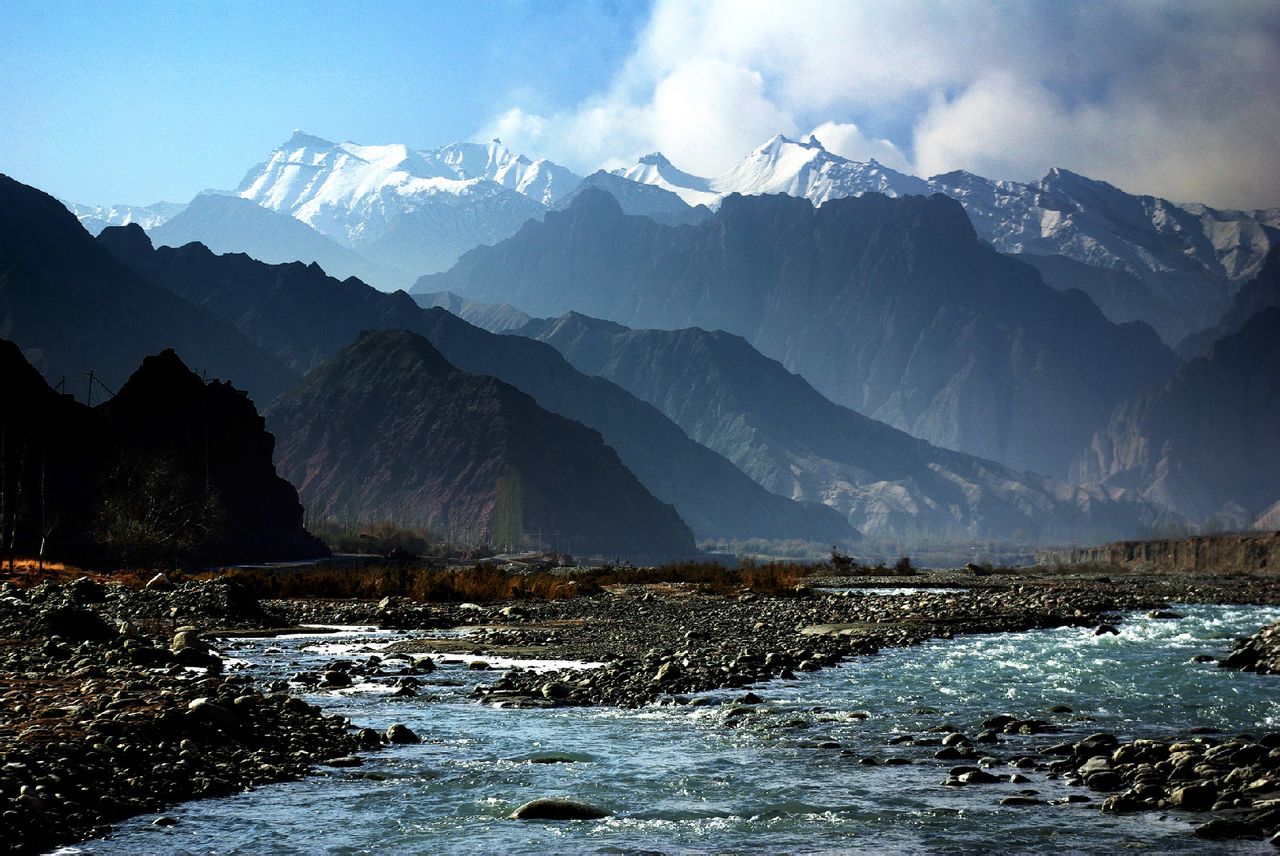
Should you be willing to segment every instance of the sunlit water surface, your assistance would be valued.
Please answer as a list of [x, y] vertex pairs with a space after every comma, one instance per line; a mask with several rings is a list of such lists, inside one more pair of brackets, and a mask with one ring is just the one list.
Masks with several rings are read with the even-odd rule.
[[[875, 853], [1026, 852], [1206, 851], [1188, 831], [1199, 818], [1183, 814], [1104, 815], [1093, 804], [999, 807], [998, 799], [1032, 787], [1047, 801], [1078, 790], [1029, 770], [1030, 784], [941, 787], [950, 763], [929, 758], [932, 749], [890, 747], [888, 738], [949, 723], [972, 735], [984, 718], [1003, 712], [1056, 720], [1075, 736], [1106, 730], [1125, 736], [1170, 736], [1195, 725], [1257, 734], [1278, 728], [1280, 681], [1193, 662], [1195, 654], [1224, 652], [1232, 639], [1280, 618], [1277, 608], [1184, 606], [1181, 621], [1128, 616], [1118, 636], [1094, 636], [1087, 628], [964, 637], [852, 660], [839, 667], [754, 688], [767, 702], [751, 715], [727, 717], [744, 690], [708, 694], [715, 704], [623, 711], [611, 709], [500, 710], [467, 699], [475, 683], [495, 680], [502, 672], [469, 672], [461, 662], [443, 664], [412, 699], [393, 699], [374, 686], [305, 696], [326, 709], [379, 729], [401, 721], [424, 737], [424, 744], [370, 754], [359, 769], [327, 769], [305, 781], [174, 807], [175, 827], [154, 827], [148, 815], [123, 824], [112, 838], [81, 846], [92, 853], [568, 853], [839, 852], [857, 849]], [[244, 641], [232, 655], [252, 663], [251, 673], [263, 679], [286, 676], [336, 657], [374, 654], [398, 635], [364, 632]], [[603, 821], [524, 822], [505, 819], [516, 806], [534, 797], [568, 796], [605, 807], [615, 814]], [[1004, 758], [1066, 739], [1055, 734], [1009, 738], [992, 752]], [[866, 766], [859, 759], [899, 756], [928, 761], [905, 766]], [[1270, 852], [1267, 844], [1214, 844], [1214, 852]], [[534, 763], [550, 754], [573, 759], [568, 763]], [[1075, 714], [1049, 714], [1054, 705], [1069, 705]]]

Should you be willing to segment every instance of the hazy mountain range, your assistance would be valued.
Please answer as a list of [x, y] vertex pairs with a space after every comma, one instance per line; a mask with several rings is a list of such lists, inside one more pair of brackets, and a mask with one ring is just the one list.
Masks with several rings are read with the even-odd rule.
[[[698, 223], [728, 195], [788, 194], [818, 204], [875, 191], [893, 197], [942, 193], [960, 201], [980, 237], [1002, 251], [1030, 256], [1051, 287], [1084, 289], [1112, 321], [1144, 320], [1170, 345], [1214, 323], [1240, 284], [1255, 276], [1278, 234], [1280, 210], [1234, 211], [1129, 194], [1108, 184], [1056, 168], [1038, 182], [1021, 183], [953, 172], [924, 179], [898, 172], [875, 161], [855, 162], [828, 151], [813, 137], [800, 142], [777, 135], [718, 177], [703, 178], [681, 171], [659, 153], [643, 157], [634, 167], [580, 177], [555, 163], [516, 155], [496, 140], [486, 144], [456, 143], [437, 149], [331, 142], [298, 131], [249, 172], [233, 194], [302, 223], [316, 234], [309, 237], [241, 210], [242, 222], [226, 204], [213, 216], [203, 193], [201, 215], [154, 239], [172, 246], [194, 239], [220, 251], [243, 251], [270, 261], [317, 261], [338, 276], [355, 275], [385, 290], [406, 287], [420, 275], [446, 269], [466, 250], [511, 236], [524, 221], [564, 207], [586, 186], [608, 190], [629, 214], [642, 214], [667, 225]], [[152, 231], [178, 215], [183, 206], [159, 202], [154, 206], [72, 207], [90, 231], [135, 222]]]
[[[0, 186], [0, 334], [15, 340], [44, 375], [83, 396], [90, 368], [113, 393], [145, 355], [173, 346], [191, 366], [246, 387], [263, 408], [290, 389], [271, 411], [281, 465], [319, 516], [359, 515], [489, 535], [511, 525], [511, 485], [521, 485], [520, 520], [600, 549], [641, 554], [644, 542], [681, 555], [690, 542], [757, 538], [851, 544], [861, 537], [937, 542], [994, 539], [1033, 543], [1105, 540], [1185, 527], [1267, 525], [1280, 505], [1274, 341], [1280, 264], [1276, 209], [1241, 213], [1135, 195], [1058, 168], [1037, 182], [994, 181], [960, 171], [924, 179], [829, 153], [818, 140], [775, 137], [718, 177], [692, 176], [655, 152], [629, 168], [582, 177], [551, 162], [520, 157], [497, 142], [430, 149], [334, 143], [298, 132], [249, 171], [236, 191], [203, 193], [187, 205], [71, 209], [6, 178]], [[591, 500], [579, 505], [566, 491], [576, 483]]]
[[403, 292], [386, 294], [353, 279], [338, 282], [313, 264], [268, 265], [241, 255], [216, 255], [201, 245], [153, 248], [140, 227], [108, 228], [98, 239], [125, 264], [154, 282], [163, 282], [183, 298], [227, 320], [298, 374], [310, 372], [339, 352], [366, 329], [404, 329], [423, 335], [454, 366], [469, 373], [493, 376], [532, 396], [540, 406], [597, 430], [657, 499], [671, 504], [700, 539], [795, 538], [823, 542], [844, 542], [858, 537], [837, 512], [818, 504], [804, 505], [767, 492], [721, 456], [691, 440], [659, 411], [605, 380], [580, 374], [549, 346], [521, 338], [496, 335], [471, 325], [442, 309], [423, 309]]
[[831, 200], [819, 208], [789, 196], [728, 196], [714, 215], [696, 226], [668, 227], [624, 212], [607, 192], [589, 189], [563, 212], [552, 212], [500, 244], [471, 251], [450, 271], [421, 278], [414, 290], [448, 291], [550, 317], [574, 310], [634, 327], [724, 329], [800, 374], [829, 399], [943, 447], [1059, 477], [1115, 405], [1172, 373], [1179, 361], [1145, 324], [1113, 325], [1083, 293], [1047, 288], [1034, 269], [998, 252], [979, 239], [960, 205], [944, 196], [891, 198], [877, 194]]
[[525, 530], [544, 533], [550, 546], [633, 555], [667, 556], [696, 553], [693, 535], [671, 506], [657, 502], [594, 430], [541, 408], [526, 394], [491, 377], [463, 373], [449, 364], [426, 339], [412, 332], [391, 330], [365, 333], [270, 407], [269, 420], [281, 443], [277, 456], [281, 473], [296, 484], [311, 513], [329, 517], [377, 520], [444, 533], [454, 540], [481, 541], [489, 532], [501, 549], [519, 549]]

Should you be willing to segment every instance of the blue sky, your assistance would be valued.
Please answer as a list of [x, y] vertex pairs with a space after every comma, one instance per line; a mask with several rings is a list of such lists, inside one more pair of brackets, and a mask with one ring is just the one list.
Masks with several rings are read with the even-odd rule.
[[453, 2], [81, 2], [6, 0], [0, 4], [0, 170], [70, 200], [96, 204], [186, 200], [203, 188], [228, 189], [297, 127], [329, 139], [435, 147], [457, 140], [499, 136], [513, 149], [585, 172], [630, 163], [640, 154], [659, 149], [685, 170], [714, 176], [774, 134], [817, 134], [830, 150], [926, 176], [958, 168], [997, 178], [1033, 181], [1055, 165], [1109, 181], [1127, 190], [1230, 207], [1280, 206], [1280, 4], [1272, 0], [1073, 0], [858, 0], [654, 0], [647, 2], [516, 0]]
[[516, 0], [495, 3], [461, 2], [354, 3], [348, 2], [32, 2], [5, 0], [0, 10], [0, 170], [57, 195], [92, 204], [185, 201], [205, 187], [229, 188], [297, 127], [330, 139], [436, 146], [472, 136], [496, 112], [515, 100], [543, 111], [584, 97], [624, 59], [648, 11], [644, 3], [574, 3]]

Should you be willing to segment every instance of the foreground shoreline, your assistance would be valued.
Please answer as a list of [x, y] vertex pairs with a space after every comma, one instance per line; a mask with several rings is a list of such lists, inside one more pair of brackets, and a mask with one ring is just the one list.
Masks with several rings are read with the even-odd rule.
[[[1044, 627], [1077, 626], [1104, 632], [1119, 612], [1162, 609], [1174, 602], [1280, 604], [1280, 582], [1256, 577], [1179, 577], [1102, 579], [1095, 576], [1034, 574], [980, 580], [944, 577], [840, 580], [854, 585], [975, 584], [968, 592], [928, 591], [896, 598], [865, 597], [854, 592], [802, 591], [790, 597], [704, 595], [678, 585], [623, 586], [592, 597], [473, 605], [430, 605], [401, 601], [256, 601], [225, 581], [186, 584], [171, 592], [141, 591], [82, 582], [0, 592], [4, 694], [10, 701], [1, 724], [5, 838], [15, 850], [31, 852], [104, 834], [109, 823], [186, 799], [220, 795], [304, 775], [317, 765], [383, 746], [388, 738], [334, 718], [288, 693], [298, 685], [255, 686], [251, 674], [218, 675], [194, 631], [172, 632], [183, 625], [206, 631], [261, 635], [270, 629], [311, 623], [399, 627], [407, 633], [379, 665], [344, 663], [313, 677], [323, 688], [354, 679], [407, 683], [415, 668], [429, 668], [428, 657], [456, 655], [601, 662], [600, 669], [537, 673], [513, 670], [476, 697], [496, 705], [527, 707], [602, 704], [628, 707], [688, 700], [688, 694], [790, 677], [884, 648], [971, 633], [1015, 632]], [[434, 628], [472, 627], [466, 638], [432, 639]], [[1080, 765], [1098, 756], [1098, 746], [1120, 751], [1104, 741], [1081, 748]], [[954, 762], [974, 752], [971, 742], [947, 753]], [[1112, 807], [1138, 811], [1132, 800]]]

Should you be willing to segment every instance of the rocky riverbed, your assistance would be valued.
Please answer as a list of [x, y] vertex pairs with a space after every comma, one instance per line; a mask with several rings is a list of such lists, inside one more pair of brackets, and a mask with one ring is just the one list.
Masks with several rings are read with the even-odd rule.
[[[401, 601], [258, 601], [236, 584], [220, 580], [138, 590], [86, 581], [22, 589], [0, 586], [0, 741], [4, 839], [15, 850], [32, 851], [96, 835], [115, 820], [192, 798], [220, 795], [304, 775], [320, 764], [352, 765], [352, 753], [417, 739], [405, 729], [361, 730], [288, 693], [381, 683], [413, 697], [435, 661], [463, 657], [477, 670], [502, 657], [575, 661], [593, 666], [512, 671], [478, 686], [473, 697], [487, 704], [514, 707], [638, 706], [656, 703], [697, 704], [700, 691], [742, 687], [736, 718], [750, 717], [761, 699], [748, 686], [822, 669], [846, 658], [956, 635], [1074, 626], [1089, 634], [1111, 634], [1122, 613], [1143, 610], [1152, 621], [1176, 620], [1170, 602], [1280, 603], [1280, 583], [1258, 578], [1103, 579], [1070, 575], [985, 578], [971, 591], [930, 591], [887, 597], [857, 591], [799, 590], [784, 597], [706, 595], [684, 585], [626, 586], [564, 601], [437, 605]], [[1019, 769], [1038, 769], [1106, 795], [1102, 807], [1114, 811], [1175, 808], [1211, 809], [1222, 822], [1204, 834], [1261, 836], [1274, 832], [1277, 735], [1193, 736], [1181, 741], [1124, 743], [1110, 734], [1042, 747], [1015, 757], [996, 748], [1006, 735], [1051, 732], [1051, 722], [1010, 716], [971, 730], [913, 736], [892, 749], [925, 754], [903, 763], [935, 763], [948, 769], [947, 784], [966, 787], [996, 780], [1016, 783]], [[341, 657], [314, 671], [256, 686], [253, 674], [226, 667], [205, 640], [221, 635], [215, 647], [234, 656], [237, 635], [264, 635], [302, 624], [358, 624], [398, 629], [400, 638], [369, 657]], [[1025, 793], [1008, 805], [1035, 804], [1036, 796]], [[902, 584], [880, 579], [843, 582], [872, 585]]]
[[71, 584], [19, 589], [7, 584], [0, 588], [0, 838], [11, 852], [34, 852], [105, 833], [112, 822], [188, 799], [225, 795], [266, 783], [301, 778], [316, 764], [341, 763], [355, 751], [374, 749], [403, 736], [354, 729], [344, 719], [323, 715], [320, 709], [286, 693], [255, 688], [252, 676], [223, 673], [223, 659], [211, 650], [199, 627], [179, 622], [199, 619], [201, 626], [253, 626], [271, 622], [254, 601], [232, 587], [215, 583], [141, 592], [82, 579]]

